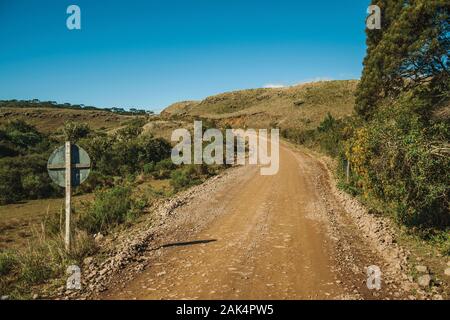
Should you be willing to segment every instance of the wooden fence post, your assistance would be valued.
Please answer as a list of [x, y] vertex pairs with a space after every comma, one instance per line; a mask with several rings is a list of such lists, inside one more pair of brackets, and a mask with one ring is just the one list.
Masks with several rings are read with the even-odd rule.
[[71, 251], [70, 250], [71, 242], [71, 145], [70, 141], [66, 141], [65, 146], [65, 197], [66, 195], [65, 202], [65, 247], [67, 252]]

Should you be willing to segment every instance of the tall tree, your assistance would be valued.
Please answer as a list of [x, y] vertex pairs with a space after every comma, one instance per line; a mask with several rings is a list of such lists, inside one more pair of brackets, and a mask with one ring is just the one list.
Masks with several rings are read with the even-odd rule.
[[450, 48], [450, 27], [449, 12], [450, 6], [447, 0], [373, 0], [372, 4], [380, 6], [382, 14], [382, 25], [380, 30], [367, 30], [367, 54], [364, 60], [364, 67], [362, 77], [357, 91], [356, 104], [356, 111], [366, 119], [370, 117], [379, 102], [384, 99], [390, 97], [395, 98], [400, 93], [424, 84], [436, 96], [448, 93], [449, 87], [449, 63], [448, 59]]

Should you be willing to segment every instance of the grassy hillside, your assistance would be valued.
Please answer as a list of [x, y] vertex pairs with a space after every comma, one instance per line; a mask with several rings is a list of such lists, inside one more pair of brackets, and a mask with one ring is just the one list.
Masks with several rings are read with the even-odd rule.
[[267, 88], [244, 90], [225, 93], [209, 97], [201, 101], [186, 101], [173, 104], [161, 112], [161, 118], [166, 119], [186, 119], [190, 117], [199, 117], [215, 119], [221, 124], [228, 124], [232, 126], [251, 127], [255, 128], [277, 126], [283, 128], [313, 129], [324, 119], [328, 112], [335, 118], [340, 118], [352, 114], [354, 103], [354, 94], [358, 81], [354, 80], [346, 80], [344, 81], [327, 81], [304, 84], [283, 88]]
[[46, 133], [50, 133], [61, 128], [66, 121], [86, 122], [93, 130], [102, 129], [109, 130], [121, 126], [127, 121], [133, 118], [133, 116], [116, 114], [108, 111], [94, 110], [87, 110], [79, 109], [80, 110], [69, 109], [37, 107], [30, 108], [13, 107], [2, 107], [0, 110], [0, 125], [12, 120], [23, 120], [37, 128], [41, 132]]

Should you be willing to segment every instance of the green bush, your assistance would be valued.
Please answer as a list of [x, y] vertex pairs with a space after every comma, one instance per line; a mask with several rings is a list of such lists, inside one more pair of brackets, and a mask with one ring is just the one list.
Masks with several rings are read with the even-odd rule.
[[449, 203], [450, 189], [448, 182], [450, 178], [450, 158], [445, 152], [445, 145], [450, 139], [450, 127], [438, 122], [432, 123], [425, 122], [414, 110], [414, 106], [420, 104], [415, 97], [408, 94], [405, 98], [400, 100], [393, 105], [387, 105], [379, 108], [373, 119], [363, 127], [357, 130], [348, 143], [349, 147], [349, 156], [358, 178], [356, 183], [364, 192], [365, 197], [374, 196], [388, 204], [399, 221], [408, 225], [419, 225], [423, 226], [445, 228], [450, 225]]
[[170, 158], [160, 161], [154, 165], [154, 169], [152, 174], [154, 178], [159, 179], [166, 179], [170, 177], [171, 173], [176, 167], [176, 166], [172, 161]]
[[26, 297], [30, 291], [30, 286], [43, 283], [50, 279], [63, 275], [67, 267], [72, 264], [80, 264], [86, 256], [93, 254], [98, 250], [93, 237], [88, 235], [85, 231], [75, 230], [70, 252], [65, 251], [64, 240], [59, 234], [49, 235], [45, 232], [37, 234], [37, 239], [19, 251], [10, 251], [0, 253], [0, 292], [3, 294], [10, 294], [14, 297]]
[[0, 204], [11, 203], [25, 199], [34, 199], [55, 196], [61, 193], [51, 183], [46, 169], [47, 159], [50, 153], [50, 149], [53, 144], [47, 137], [37, 131], [35, 127], [30, 125], [25, 122], [20, 120], [8, 122], [0, 127]]
[[20, 178], [20, 171], [12, 168], [4, 164], [4, 161], [0, 161], [0, 205], [11, 203], [17, 201], [21, 199], [23, 194], [23, 190]]
[[91, 130], [88, 124], [70, 121], [66, 121], [62, 130], [64, 134], [66, 140], [70, 141], [74, 143], [83, 138], [87, 137]]
[[[450, 162], [448, 142], [450, 138], [450, 125], [447, 111], [450, 99], [449, 52], [449, 39], [448, 6], [446, 1], [417, 0], [408, 2], [407, 6], [403, 1], [383, 1], [384, 9], [383, 28], [377, 32], [367, 31], [367, 55], [364, 60], [364, 68], [356, 94], [355, 109], [363, 123], [354, 130], [346, 144], [346, 151], [355, 173], [353, 184], [361, 190], [364, 197], [374, 197], [385, 204], [387, 211], [393, 211], [400, 223], [428, 228], [448, 229], [450, 225], [449, 203], [450, 193]], [[439, 116], [437, 112], [439, 107], [443, 107], [444, 115]], [[378, 0], [372, 0], [372, 4], [378, 4]]]
[[186, 165], [176, 170], [171, 173], [171, 178], [170, 182], [172, 187], [177, 191], [184, 189], [188, 187], [202, 183], [204, 177], [206, 172], [203, 171], [202, 165]]
[[48, 175], [46, 167], [46, 155], [36, 154], [32, 154], [25, 156], [20, 156], [12, 158], [4, 158], [0, 159], [0, 204], [12, 203], [24, 199], [31, 199], [46, 198], [61, 195], [62, 191], [57, 186], [52, 184]]
[[342, 143], [345, 138], [344, 128], [346, 124], [342, 119], [336, 120], [329, 112], [327, 115], [317, 128], [312, 130], [306, 130], [295, 128], [289, 128], [281, 131], [282, 137], [294, 142], [308, 146], [313, 148], [318, 147], [323, 152], [331, 156], [335, 157], [342, 153], [343, 148]]
[[77, 262], [77, 263], [81, 263], [85, 257], [90, 256], [96, 253], [98, 249], [94, 237], [90, 235], [84, 230], [76, 230], [74, 236], [74, 240], [72, 244], [70, 253], [68, 254], [68, 258], [73, 260]]
[[153, 162], [148, 163], [144, 164], [143, 171], [144, 173], [148, 175], [153, 173], [155, 169], [155, 163]]
[[11, 141], [14, 145], [21, 149], [25, 150], [36, 145], [41, 142], [44, 138], [36, 129], [34, 126], [28, 124], [22, 120], [14, 120], [7, 123], [4, 127], [4, 139]]
[[91, 233], [103, 232], [107, 231], [111, 228], [123, 223], [134, 216], [133, 208], [134, 210], [134, 204], [131, 195], [131, 189], [127, 187], [117, 186], [105, 191], [101, 190], [96, 192], [94, 201], [89, 206], [87, 211], [80, 219], [78, 225], [83, 229]]
[[[109, 135], [92, 132], [86, 124], [75, 122], [66, 122], [61, 130], [73, 141], [79, 140], [79, 144], [86, 149], [91, 158], [93, 170], [88, 179], [76, 190], [77, 194], [94, 191], [96, 188], [114, 185], [114, 177], [123, 176], [132, 177], [144, 171], [144, 165], [151, 163], [157, 163], [171, 156], [171, 144], [163, 139], [146, 134], [141, 134], [145, 121], [139, 117], [129, 122], [127, 126], [113, 135]], [[62, 189], [51, 182], [47, 172], [47, 160], [57, 142], [40, 133], [32, 126], [23, 121], [17, 120], [0, 126], [0, 205], [27, 199], [45, 198], [62, 195]], [[153, 170], [147, 165], [146, 169], [147, 173], [153, 174], [159, 178], [168, 178], [173, 167], [168, 163], [163, 162], [158, 165], [157, 171]]]
[[35, 173], [30, 173], [22, 177], [22, 185], [24, 192], [27, 196], [27, 198], [35, 199], [44, 197], [48, 196], [51, 192], [51, 188], [50, 188], [48, 179], [42, 174], [39, 175]]
[[91, 171], [86, 181], [76, 188], [76, 192], [79, 193], [89, 193], [95, 191], [95, 190], [100, 188], [111, 187], [114, 185], [114, 181], [113, 177], [101, 173], [97, 171]]
[[123, 132], [113, 136], [99, 135], [80, 141], [80, 144], [85, 147], [91, 158], [94, 167], [100, 174], [113, 176], [122, 175], [135, 174], [144, 170], [144, 165], [152, 162], [156, 163], [171, 156], [171, 144], [163, 139], [155, 138], [150, 135], [146, 135], [134, 136], [139, 133], [132, 128], [129, 132]]
[[143, 164], [147, 163], [152, 162], [156, 163], [170, 157], [172, 148], [169, 142], [161, 138], [155, 138], [150, 135], [143, 135], [138, 142], [139, 148], [139, 154], [138, 161]]
[[15, 254], [11, 252], [7, 251], [8, 252], [1, 252], [0, 255], [0, 276], [5, 276], [7, 275], [13, 270], [17, 263], [17, 258]]
[[20, 253], [19, 258], [20, 276], [20, 280], [27, 284], [34, 284], [41, 283], [54, 275], [54, 266], [50, 263], [48, 253], [45, 249], [47, 249], [43, 246], [29, 246], [25, 251]]

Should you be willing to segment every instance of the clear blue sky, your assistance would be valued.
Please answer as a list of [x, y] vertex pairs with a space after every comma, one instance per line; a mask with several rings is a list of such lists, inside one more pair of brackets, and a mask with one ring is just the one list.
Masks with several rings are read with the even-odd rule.
[[[316, 79], [354, 79], [360, 77], [365, 49], [365, 16], [370, 0], [320, 0], [313, 1], [289, 0], [141, 0], [114, 1], [72, 0], [0, 0], [0, 99], [30, 99], [51, 100], [104, 107], [139, 107], [158, 111], [171, 103], [182, 100], [200, 99], [210, 95], [232, 90], [261, 87], [272, 84], [290, 85]], [[70, 31], [66, 27], [66, 9], [71, 4], [80, 5], [82, 29]]]

